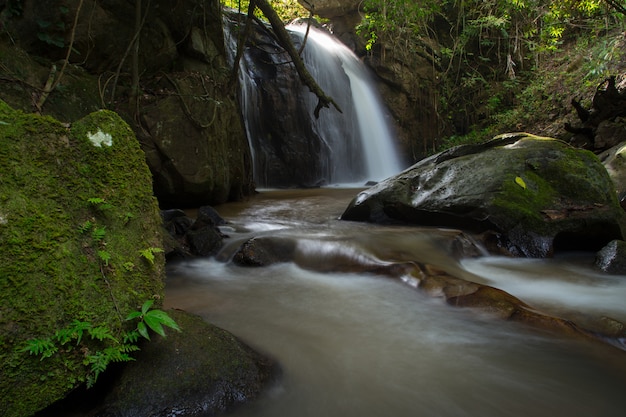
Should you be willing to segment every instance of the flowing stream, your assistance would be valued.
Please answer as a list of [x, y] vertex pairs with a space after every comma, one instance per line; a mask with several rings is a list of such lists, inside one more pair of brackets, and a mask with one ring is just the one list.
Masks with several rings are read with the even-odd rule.
[[[475, 416], [486, 417], [623, 416], [626, 387], [626, 354], [612, 347], [560, 337], [450, 306], [437, 298], [431, 298], [396, 279], [358, 271], [348, 266], [410, 259], [430, 263], [458, 276], [500, 287], [534, 305], [626, 318], [626, 278], [600, 275], [589, 266], [589, 255], [551, 260], [518, 260], [487, 257], [457, 261], [445, 249], [453, 231], [445, 230], [351, 223], [337, 220], [356, 190], [332, 189], [264, 191], [250, 201], [216, 207], [229, 224], [222, 230], [231, 237], [218, 257], [169, 264], [166, 291], [166, 306], [185, 309], [233, 333], [251, 346], [275, 358], [281, 364], [282, 376], [261, 398], [231, 413], [236, 417], [356, 417]], [[240, 267], [228, 262], [237, 246], [253, 236], [291, 239], [297, 243], [294, 261], [266, 267]]]

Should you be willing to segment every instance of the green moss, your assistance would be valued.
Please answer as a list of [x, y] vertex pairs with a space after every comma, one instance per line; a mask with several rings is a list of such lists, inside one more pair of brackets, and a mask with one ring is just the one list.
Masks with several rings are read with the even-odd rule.
[[[514, 175], [505, 176], [500, 187], [493, 200], [494, 209], [497, 213], [498, 221], [508, 230], [521, 222], [538, 231], [551, 227], [543, 210], [557, 211], [573, 209], [587, 205], [603, 204], [617, 207], [617, 197], [610, 186], [611, 181], [606, 171], [593, 153], [568, 146], [559, 141], [551, 140], [544, 142], [544, 146], [532, 152], [526, 149], [525, 142], [544, 139], [531, 136], [521, 141], [511, 151], [512, 156], [510, 166], [524, 166]], [[520, 186], [516, 181], [518, 175], [523, 180], [525, 187]]]
[[540, 211], [550, 205], [556, 195], [554, 190], [549, 183], [532, 171], [527, 171], [519, 175], [527, 186], [524, 188], [515, 181], [516, 177], [512, 175], [504, 178], [500, 192], [496, 194], [493, 203], [494, 207], [499, 211], [500, 217], [510, 223], [507, 228], [512, 227], [517, 223], [522, 222], [526, 224], [540, 225], [544, 222]]
[[[151, 178], [138, 143], [129, 127], [114, 113], [106, 111], [97, 112], [73, 124], [71, 130], [53, 119], [15, 111], [0, 100], [0, 247], [0, 361], [0, 407], [7, 417], [32, 415], [37, 410], [60, 398], [83, 380], [88, 371], [78, 350], [57, 354], [43, 361], [19, 350], [27, 339], [46, 338], [75, 319], [89, 320], [95, 325], [105, 325], [119, 335], [123, 329], [125, 314], [137, 308], [147, 299], [163, 295], [164, 260], [159, 253], [154, 265], [142, 260], [139, 250], [161, 246], [160, 219], [156, 202], [152, 195]], [[95, 133], [99, 129], [112, 135], [113, 143], [110, 147], [96, 147], [88, 139], [87, 133]], [[105, 229], [105, 237], [96, 242], [91, 233], [81, 232], [78, 227], [88, 221]], [[111, 205], [105, 210], [100, 210], [87, 200], [98, 197]], [[97, 254], [97, 250], [106, 250], [111, 258], [106, 267]], [[85, 347], [96, 350], [105, 346], [93, 344]], [[130, 262], [136, 267], [126, 268]]]

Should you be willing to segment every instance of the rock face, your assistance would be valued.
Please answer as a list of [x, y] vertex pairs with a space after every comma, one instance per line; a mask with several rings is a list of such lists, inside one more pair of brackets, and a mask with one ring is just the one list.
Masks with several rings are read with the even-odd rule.
[[[326, 48], [323, 54], [319, 52], [322, 47], [310, 37], [303, 53], [303, 60], [321, 88], [339, 104], [341, 112], [333, 107], [321, 110], [316, 116], [317, 97], [301, 81], [294, 65], [289, 64], [291, 59], [265, 26], [254, 21], [242, 60], [242, 112], [246, 120], [250, 143], [255, 155], [254, 176], [258, 187], [313, 187], [335, 182], [352, 182], [365, 178], [364, 151], [360, 138], [358, 121], [349, 78], [339, 56]], [[232, 14], [229, 18], [227, 35], [231, 40], [231, 51], [236, 51], [233, 35], [243, 23], [244, 16]], [[298, 49], [302, 44], [302, 37], [292, 30], [291, 38]]]
[[362, 17], [359, 12], [360, 6], [363, 2], [362, 0], [318, 0], [314, 1], [306, 0], [297, 1], [306, 9], [323, 18], [330, 20], [332, 28], [333, 34], [349, 47], [355, 51], [362, 48], [362, 42], [355, 34], [354, 28], [360, 23]]
[[[146, 300], [163, 297], [164, 275], [164, 259], [161, 253], [161, 219], [152, 191], [151, 177], [138, 143], [131, 129], [114, 113], [107, 111], [96, 112], [72, 124], [71, 128], [53, 119], [15, 111], [0, 100], [0, 323], [0, 408], [6, 417], [30, 416], [40, 409], [61, 398], [77, 386], [95, 376], [93, 362], [118, 348], [127, 325], [123, 319]], [[84, 323], [106, 330], [113, 337], [98, 340], [88, 336]], [[84, 334], [80, 341], [67, 341], [79, 326]], [[142, 251], [151, 255], [151, 260], [142, 255]]]
[[[252, 164], [246, 136], [236, 98], [236, 84], [229, 83], [230, 70], [226, 65], [220, 1], [187, 0], [176, 2], [157, 0], [142, 3], [150, 6], [139, 39], [137, 61], [141, 90], [136, 100], [132, 99], [129, 74], [133, 72], [133, 60], [128, 51], [135, 32], [135, 5], [124, 0], [100, 1], [83, 1], [78, 17], [70, 63], [41, 108], [43, 114], [49, 114], [65, 122], [71, 122], [102, 107], [114, 109], [128, 122], [139, 138], [154, 179], [154, 191], [164, 207], [198, 206], [240, 199], [253, 193]], [[3, 13], [3, 25], [15, 43], [9, 43], [6, 36], [0, 42], [2, 57], [0, 98], [17, 108], [27, 111], [33, 111], [52, 68], [52, 63], [65, 58], [71, 31], [79, 2], [24, 0]], [[61, 65], [56, 65], [56, 77], [60, 76]]]
[[589, 249], [598, 250], [613, 239], [622, 239], [626, 229], [624, 212], [619, 207], [611, 180], [599, 160], [590, 152], [575, 149], [559, 141], [522, 134], [501, 135], [487, 144], [457, 147], [424, 160], [403, 172], [359, 194], [350, 204], [341, 217], [345, 220], [380, 222], [405, 222], [423, 225], [458, 228], [488, 233], [497, 248], [511, 254], [532, 257], [545, 257], [560, 249]]
[[159, 337], [142, 348], [138, 361], [128, 364], [101, 408], [92, 415], [99, 417], [119, 417], [142, 416], [165, 417], [172, 416], [189, 417], [217, 415], [258, 396], [277, 373], [278, 367], [274, 361], [257, 353], [225, 331], [205, 322], [199, 317], [190, 315], [180, 311], [170, 311], [170, 315], [181, 327], [182, 333], [169, 332], [166, 338]]
[[306, 8], [314, 11], [316, 15], [328, 19], [334, 35], [363, 58], [364, 63], [371, 68], [376, 77], [377, 86], [394, 122], [398, 139], [398, 147], [402, 149], [404, 154], [413, 161], [417, 161], [427, 155], [432, 147], [435, 138], [441, 137], [447, 128], [437, 109], [440, 98], [437, 92], [443, 70], [440, 65], [439, 46], [432, 42], [422, 40], [420, 44], [408, 49], [379, 43], [374, 46], [375, 53], [366, 52], [364, 38], [356, 34], [356, 27], [361, 23], [363, 16], [363, 0], [329, 0], [309, 1], [298, 1]]
[[599, 155], [600, 159], [607, 170], [613, 182], [623, 208], [626, 210], [626, 142], [623, 142]]

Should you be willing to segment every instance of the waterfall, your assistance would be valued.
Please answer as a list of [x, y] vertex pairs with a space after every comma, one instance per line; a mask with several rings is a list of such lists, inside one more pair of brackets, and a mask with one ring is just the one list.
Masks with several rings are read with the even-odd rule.
[[[380, 181], [401, 171], [402, 166], [394, 145], [395, 139], [385, 117], [385, 112], [366, 68], [348, 48], [323, 30], [311, 27], [302, 56], [307, 69], [326, 94], [334, 99], [341, 107], [342, 113], [331, 107], [322, 109], [319, 118], [315, 119], [314, 110], [318, 102], [317, 97], [302, 84], [288, 56], [265, 31], [257, 30], [246, 46], [246, 50], [240, 64], [241, 106], [253, 157], [255, 183], [260, 187], [313, 186], [336, 184], [362, 184], [367, 181]], [[288, 27], [297, 48], [302, 44], [306, 25], [293, 24]], [[227, 33], [230, 53], [236, 52], [236, 39]]]

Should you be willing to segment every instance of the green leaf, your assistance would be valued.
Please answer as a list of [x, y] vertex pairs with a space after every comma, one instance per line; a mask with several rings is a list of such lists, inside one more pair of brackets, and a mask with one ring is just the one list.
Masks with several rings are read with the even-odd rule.
[[105, 200], [101, 198], [95, 197], [94, 198], [90, 198], [87, 200], [90, 204], [95, 205], [99, 205], [105, 203]]
[[[165, 332], [158, 317], [156, 317], [153, 315], [148, 315], [148, 314], [144, 316], [144, 321], [146, 325], [156, 333], [162, 336], [162, 337], [166, 337]], [[151, 312], [152, 313], [155, 311]]]
[[521, 177], [517, 176], [515, 179], [516, 184], [517, 184], [524, 189], [526, 189], [527, 188], [525, 183], [523, 179]]
[[161, 324], [176, 330], [181, 331], [179, 327], [175, 321], [165, 312], [161, 310], [152, 310], [145, 315], [144, 319], [147, 321], [148, 319], [152, 320], [157, 321]]
[[139, 322], [137, 326], [137, 330], [141, 336], [142, 336], [148, 340], [150, 340], [150, 336], [149, 335], [148, 330], [144, 322], [142, 321], [143, 322]]
[[153, 304], [154, 302], [154, 300], [147, 300], [142, 306], [141, 311], [144, 316], [149, 310]]
[[[130, 343], [134, 344], [135, 342], [136, 344], [139, 339], [140, 335], [138, 331], [136, 330], [132, 330], [134, 331], [125, 332], [123, 335], [123, 340], [124, 346], [128, 345]], [[136, 350], [139, 350], [138, 346]], [[132, 345], [130, 346], [134, 346], [136, 345]]]
[[93, 227], [93, 223], [90, 221], [88, 220], [83, 223], [84, 224], [79, 225], [79, 232], [82, 234], [86, 233], [88, 231]]
[[143, 315], [141, 311], [136, 311], [132, 312], [127, 316], [126, 321], [129, 321], [142, 316]]

